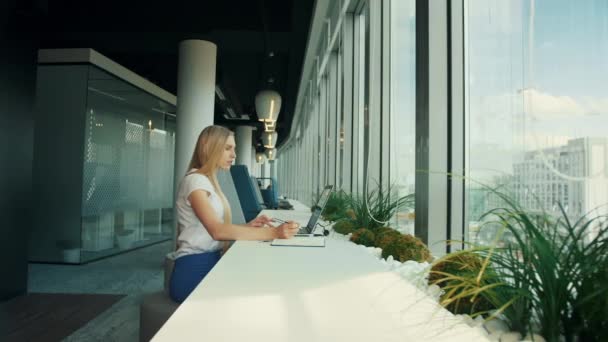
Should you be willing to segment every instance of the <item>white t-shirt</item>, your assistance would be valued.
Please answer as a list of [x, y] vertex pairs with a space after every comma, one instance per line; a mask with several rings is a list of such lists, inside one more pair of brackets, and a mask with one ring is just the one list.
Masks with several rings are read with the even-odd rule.
[[194, 172], [194, 168], [184, 178], [180, 184], [176, 202], [178, 230], [178, 250], [172, 255], [175, 258], [187, 255], [208, 252], [214, 252], [220, 250], [222, 246], [220, 241], [214, 240], [195, 213], [188, 198], [193, 191], [198, 190], [203, 190], [210, 193], [209, 199], [211, 205], [220, 221], [224, 222], [224, 209], [221, 199], [214, 189], [212, 184], [208, 177], [199, 173]]

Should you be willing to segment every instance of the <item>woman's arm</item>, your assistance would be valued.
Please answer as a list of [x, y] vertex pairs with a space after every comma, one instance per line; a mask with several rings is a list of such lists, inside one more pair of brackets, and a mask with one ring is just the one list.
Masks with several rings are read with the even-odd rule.
[[270, 224], [273, 220], [267, 216], [265, 215], [260, 215], [251, 221], [246, 224], [246, 226], [255, 227], [262, 227], [266, 225], [270, 225]]
[[299, 225], [293, 222], [288, 222], [283, 224], [278, 227], [264, 227], [256, 228], [231, 224], [222, 223], [213, 209], [209, 200], [209, 192], [202, 190], [194, 190], [188, 198], [195, 213], [214, 240], [269, 240], [277, 238], [290, 238], [298, 232]]

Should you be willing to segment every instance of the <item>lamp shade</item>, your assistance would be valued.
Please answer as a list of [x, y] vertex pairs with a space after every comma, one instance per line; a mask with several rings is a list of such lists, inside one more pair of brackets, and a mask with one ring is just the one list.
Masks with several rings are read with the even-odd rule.
[[276, 155], [276, 149], [274, 148], [268, 148], [270, 149], [266, 149], [265, 154], [268, 160], [271, 161], [275, 159]]
[[269, 148], [274, 148], [276, 144], [277, 138], [277, 133], [275, 132], [264, 132], [262, 135], [262, 139], [264, 147]]
[[256, 95], [255, 100], [255, 105], [257, 114], [260, 121], [265, 122], [273, 122], [277, 120], [281, 105], [281, 97], [279, 93], [275, 91], [271, 90], [262, 90]]
[[275, 131], [276, 126], [276, 122], [264, 122], [264, 131], [267, 132], [271, 132]]
[[255, 158], [257, 163], [264, 163], [264, 159], [265, 159], [264, 153], [261, 152], [257, 152]]

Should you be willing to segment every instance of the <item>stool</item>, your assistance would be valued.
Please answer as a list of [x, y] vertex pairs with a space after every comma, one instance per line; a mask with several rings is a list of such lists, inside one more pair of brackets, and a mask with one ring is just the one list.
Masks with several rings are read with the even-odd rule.
[[140, 307], [140, 315], [139, 338], [140, 342], [145, 342], [150, 341], [174, 312], [178, 308], [179, 304], [173, 301], [169, 296], [169, 283], [174, 264], [174, 260], [168, 254], [164, 262], [164, 290], [144, 295]]
[[154, 293], [148, 294], [143, 297], [140, 307], [140, 331], [139, 329], [140, 342], [145, 342], [150, 341], [174, 312], [178, 308], [179, 304], [175, 302], [163, 291], [159, 291]]

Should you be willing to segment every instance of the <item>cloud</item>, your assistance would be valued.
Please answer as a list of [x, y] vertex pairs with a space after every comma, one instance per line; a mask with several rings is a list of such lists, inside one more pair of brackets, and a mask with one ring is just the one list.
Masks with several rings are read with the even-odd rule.
[[603, 115], [608, 114], [608, 98], [599, 98], [601, 99], [590, 97], [584, 97], [583, 102], [585, 103], [586, 111], [586, 115], [596, 115], [601, 114]]
[[555, 119], [556, 117], [579, 116], [585, 115], [586, 111], [585, 107], [570, 96], [558, 96], [545, 93], [533, 88], [527, 88], [521, 91], [523, 98], [525, 112], [533, 118], [541, 120], [546, 119]]
[[563, 119], [588, 115], [608, 115], [608, 98], [601, 98], [586, 96], [581, 98], [577, 98], [566, 95], [555, 95], [532, 88], [527, 88], [514, 94], [503, 94], [488, 96], [476, 99], [472, 99], [482, 113], [504, 116], [521, 113], [522, 106], [527, 118], [536, 121], [545, 121], [550, 120]]

